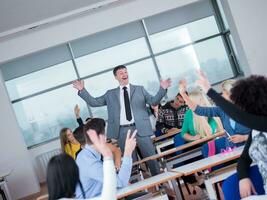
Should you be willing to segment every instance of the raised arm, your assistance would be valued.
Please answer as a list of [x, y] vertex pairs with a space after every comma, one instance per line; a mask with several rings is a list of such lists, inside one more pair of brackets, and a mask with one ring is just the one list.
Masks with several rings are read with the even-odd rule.
[[74, 108], [74, 112], [76, 117], [77, 123], [80, 125], [78, 126], [83, 126], [84, 124], [80, 116], [80, 109], [77, 103]]
[[96, 98], [92, 97], [89, 93], [84, 87], [84, 82], [83, 80], [81, 81], [77, 80], [73, 82], [73, 87], [77, 89], [78, 91], [78, 95], [88, 104], [93, 107], [98, 107], [106, 105], [106, 94], [105, 94], [101, 96]]
[[267, 129], [266, 123], [267, 121], [267, 117], [263, 116], [260, 116], [249, 113], [243, 111], [235, 105], [226, 100], [214, 90], [213, 89], [209, 89], [208, 93], [207, 93], [210, 98], [212, 98], [216, 105], [220, 106], [220, 108], [224, 110], [225, 113], [229, 115], [232, 119], [238, 122], [243, 125], [248, 127], [252, 129], [255, 129], [259, 131], [265, 131], [266, 133]]
[[256, 115], [243, 111], [238, 107], [232, 103], [226, 100], [219, 94], [214, 90], [212, 89], [210, 84], [208, 80], [203, 73], [204, 72], [199, 72], [199, 78], [196, 82], [200, 85], [207, 94], [215, 103], [218, 106], [228, 115], [234, 120], [243, 125], [249, 127], [247, 128], [255, 129], [259, 131], [267, 131], [267, 126], [266, 124], [267, 118], [266, 116], [262, 116]]
[[186, 88], [187, 84], [185, 79], [183, 79], [179, 81], [179, 89], [180, 93], [183, 98], [185, 102], [192, 111], [196, 111], [195, 110], [197, 106], [197, 104], [191, 100], [187, 94], [186, 93]]
[[116, 175], [115, 168], [112, 156], [112, 153], [106, 144], [106, 141], [104, 136], [103, 135], [97, 136], [96, 132], [92, 131], [91, 131], [89, 136], [94, 145], [94, 146], [103, 156], [103, 166], [99, 164], [99, 171], [103, 168], [102, 172], [99, 177], [103, 180], [103, 186], [101, 194], [101, 196], [96, 198], [92, 198], [91, 200], [103, 200], [107, 199], [114, 200], [116, 199]]

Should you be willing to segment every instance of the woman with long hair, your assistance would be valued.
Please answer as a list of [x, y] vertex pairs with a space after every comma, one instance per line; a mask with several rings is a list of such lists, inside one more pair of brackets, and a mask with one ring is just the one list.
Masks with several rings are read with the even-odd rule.
[[[218, 141], [216, 141], [219, 148], [224, 149], [227, 147], [239, 146], [244, 145], [244, 143], [247, 139], [249, 134], [252, 130], [236, 122], [227, 115], [220, 107], [216, 106], [202, 106], [198, 104], [197, 104], [189, 98], [187, 94], [184, 92], [180, 92], [187, 104], [194, 113], [200, 116], [213, 117], [219, 117], [222, 123], [223, 127], [230, 137], [226, 139], [227, 138], [223, 138]], [[222, 95], [226, 100], [230, 101], [231, 89], [236, 81], [230, 79], [225, 81], [221, 84], [222, 91]], [[180, 80], [179, 85], [179, 90], [183, 91], [186, 89], [186, 85], [187, 85], [185, 80]], [[221, 149], [218, 149], [217, 153], [219, 153]]]
[[65, 153], [69, 154], [73, 159], [76, 159], [76, 154], [80, 149], [81, 148], [80, 144], [75, 138], [72, 131], [68, 128], [62, 128], [60, 132], [60, 140], [62, 152]]
[[[213, 117], [206, 117], [197, 115], [190, 109], [186, 111], [181, 134], [183, 138], [187, 141], [193, 141], [204, 137], [209, 136], [218, 131], [222, 130], [222, 124], [219, 118]], [[210, 107], [212, 105], [208, 100], [206, 96], [199, 90], [195, 89], [194, 91], [188, 93], [188, 97], [189, 97], [191, 101], [202, 106]]]

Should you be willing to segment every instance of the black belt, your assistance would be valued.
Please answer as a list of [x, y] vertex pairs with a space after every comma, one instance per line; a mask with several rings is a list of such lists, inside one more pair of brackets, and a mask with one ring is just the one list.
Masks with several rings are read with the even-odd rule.
[[132, 124], [120, 125], [120, 127], [128, 127], [135, 126], [135, 123], [130, 123]]

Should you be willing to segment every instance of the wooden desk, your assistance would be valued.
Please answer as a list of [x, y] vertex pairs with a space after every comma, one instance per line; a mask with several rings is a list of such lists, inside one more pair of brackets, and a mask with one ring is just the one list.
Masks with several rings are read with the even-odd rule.
[[[143, 180], [130, 185], [117, 191], [117, 198], [122, 198], [138, 192], [141, 191], [145, 190], [158, 185], [169, 181], [180, 177], [184, 174], [177, 172], [165, 172], [161, 174], [159, 174], [157, 175]], [[179, 193], [177, 194], [176, 194], [178, 199], [180, 199], [179, 195], [181, 194]]]
[[239, 158], [242, 152], [244, 147], [243, 146], [235, 149], [231, 152], [224, 154], [217, 154], [213, 156], [202, 159], [189, 164], [184, 165], [180, 167], [173, 169], [172, 170], [172, 171], [182, 173], [186, 176], [189, 175], [205, 170], [210, 168], [236, 159]]
[[169, 130], [166, 134], [156, 137], [152, 138], [153, 142], [157, 142], [164, 139], [175, 135], [180, 132], [181, 132], [181, 129], [176, 128], [178, 129], [174, 129], [170, 131]]
[[196, 145], [199, 144], [212, 140], [216, 138], [224, 135], [226, 133], [223, 131], [219, 132], [217, 132], [217, 133], [208, 137], [202, 138], [198, 140], [188, 143], [185, 144], [181, 146], [174, 148], [171, 149], [163, 152], [162, 153], [153, 155], [154, 156], [147, 157], [141, 160], [134, 162], [133, 165], [138, 165], [150, 160], [152, 160], [159, 159], [176, 152], [179, 151], [184, 150], [188, 148]]

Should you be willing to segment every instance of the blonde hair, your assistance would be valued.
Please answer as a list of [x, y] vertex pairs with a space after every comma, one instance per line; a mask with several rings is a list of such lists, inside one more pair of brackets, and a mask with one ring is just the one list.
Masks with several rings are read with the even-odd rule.
[[231, 90], [236, 81], [232, 79], [227, 79], [229, 80], [226, 80], [221, 83], [221, 87], [223, 91], [225, 91], [229, 96], [231, 94]]
[[[196, 133], [200, 134], [201, 137], [206, 137], [204, 136], [212, 135], [212, 130], [208, 122], [208, 117], [196, 115], [193, 111], [193, 118], [194, 128], [196, 132]], [[213, 106], [204, 93], [197, 89], [195, 89], [195, 90], [189, 93], [188, 95], [190, 99], [200, 106], [209, 107]], [[214, 117], [215, 122], [216, 120], [217, 127], [217, 131], [219, 131], [223, 130], [222, 122], [221, 122], [220, 118], [216, 117]]]

